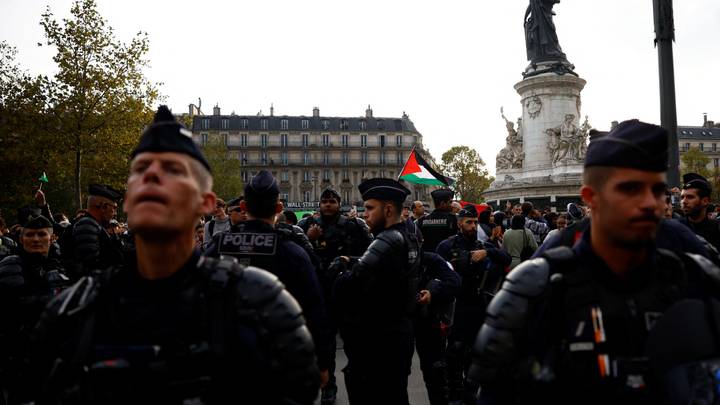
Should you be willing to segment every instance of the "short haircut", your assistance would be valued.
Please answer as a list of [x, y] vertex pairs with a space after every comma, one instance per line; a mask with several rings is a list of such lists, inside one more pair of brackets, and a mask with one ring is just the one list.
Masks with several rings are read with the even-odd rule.
[[522, 202], [521, 208], [522, 214], [527, 217], [534, 208], [533, 204], [530, 202], [524, 202], [523, 204]]
[[399, 216], [401, 215], [404, 201], [390, 200], [386, 200], [382, 202], [388, 204], [389, 204], [395, 207], [396, 215]]
[[194, 159], [190, 159], [190, 169], [193, 176], [197, 181], [200, 187], [200, 191], [204, 193], [212, 191], [213, 183], [213, 178], [211, 174], [207, 168], [203, 164], [198, 161]]
[[511, 229], [517, 230], [518, 229], [524, 229], [525, 223], [525, 217], [522, 215], [514, 215], [511, 219]]
[[289, 210], [285, 210], [283, 213], [284, 217], [285, 215], [286, 220], [288, 220], [294, 225], [296, 225], [298, 221], [297, 215], [293, 211]]
[[591, 166], [585, 168], [583, 174], [583, 184], [593, 188], [593, 189], [597, 190], [601, 190], [611, 176], [615, 168], [606, 166]]
[[245, 202], [248, 212], [252, 217], [262, 219], [269, 219], [274, 217], [276, 213], [276, 209], [278, 201], [278, 195], [271, 194], [270, 196], [258, 196], [250, 195], [246, 196]]

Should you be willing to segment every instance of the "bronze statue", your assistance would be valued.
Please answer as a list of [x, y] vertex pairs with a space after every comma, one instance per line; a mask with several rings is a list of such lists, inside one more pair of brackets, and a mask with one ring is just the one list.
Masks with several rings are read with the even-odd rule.
[[560, 2], [560, 0], [530, 0], [530, 3], [526, 11], [524, 20], [527, 54], [527, 58], [534, 64], [538, 62], [549, 61], [566, 61], [566, 56], [561, 49], [557, 35], [555, 26], [552, 19], [555, 14], [552, 9], [555, 4]]

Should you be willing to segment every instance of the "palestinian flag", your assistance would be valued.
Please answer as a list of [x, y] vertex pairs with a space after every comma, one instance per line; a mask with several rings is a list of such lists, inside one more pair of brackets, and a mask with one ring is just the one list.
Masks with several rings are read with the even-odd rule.
[[413, 148], [408, 159], [405, 164], [399, 178], [410, 183], [428, 185], [445, 186], [449, 186], [455, 181], [452, 179], [442, 175], [435, 171], [422, 157], [418, 152]]

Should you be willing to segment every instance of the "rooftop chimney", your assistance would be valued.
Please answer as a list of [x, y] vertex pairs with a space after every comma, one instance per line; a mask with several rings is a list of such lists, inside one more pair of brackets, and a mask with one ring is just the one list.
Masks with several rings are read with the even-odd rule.
[[320, 116], [320, 112], [318, 107], [314, 107], [313, 110], [313, 117], [318, 117]]
[[619, 124], [619, 122], [617, 121], [612, 121], [611, 124], [611, 130], [614, 130]]
[[273, 117], [274, 115], [274, 108], [273, 103], [271, 103], [270, 112], [270, 116]]
[[216, 104], [213, 108], [213, 115], [221, 115], [221, 110], [218, 104]]
[[704, 117], [703, 127], [706, 128], [708, 127], [708, 120], [707, 115], [708, 115], [707, 113], [703, 113]]
[[366, 118], [372, 118], [373, 116], [373, 110], [372, 110], [370, 105], [368, 105], [368, 108], [366, 110]]

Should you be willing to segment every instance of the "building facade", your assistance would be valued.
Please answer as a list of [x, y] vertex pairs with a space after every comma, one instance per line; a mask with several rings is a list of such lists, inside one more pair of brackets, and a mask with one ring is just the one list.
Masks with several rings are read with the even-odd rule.
[[[376, 177], [397, 178], [413, 147], [425, 155], [421, 135], [406, 114], [399, 118], [374, 118], [371, 107], [367, 109], [364, 117], [322, 117], [318, 107], [314, 108], [312, 116], [275, 116], [272, 109], [270, 115], [221, 115], [219, 107], [214, 107], [212, 115], [194, 115], [192, 119], [193, 139], [202, 146], [217, 136], [228, 148], [228, 158], [240, 160], [242, 165], [242, 178], [245, 183], [260, 170], [265, 169], [272, 172], [279, 182], [281, 193], [280, 198], [286, 201], [286, 207], [293, 209], [312, 209], [318, 206], [320, 192], [330, 185], [340, 193], [343, 206], [363, 206], [357, 187], [364, 179]], [[426, 186], [405, 184], [412, 192], [408, 199], [428, 201], [429, 190]]]
[[706, 115], [702, 126], [678, 126], [677, 134], [678, 138], [680, 157], [680, 168], [682, 173], [684, 168], [682, 156], [692, 148], [696, 148], [706, 156], [709, 160], [707, 167], [710, 171], [720, 170], [720, 127], [714, 122], [708, 120]]

